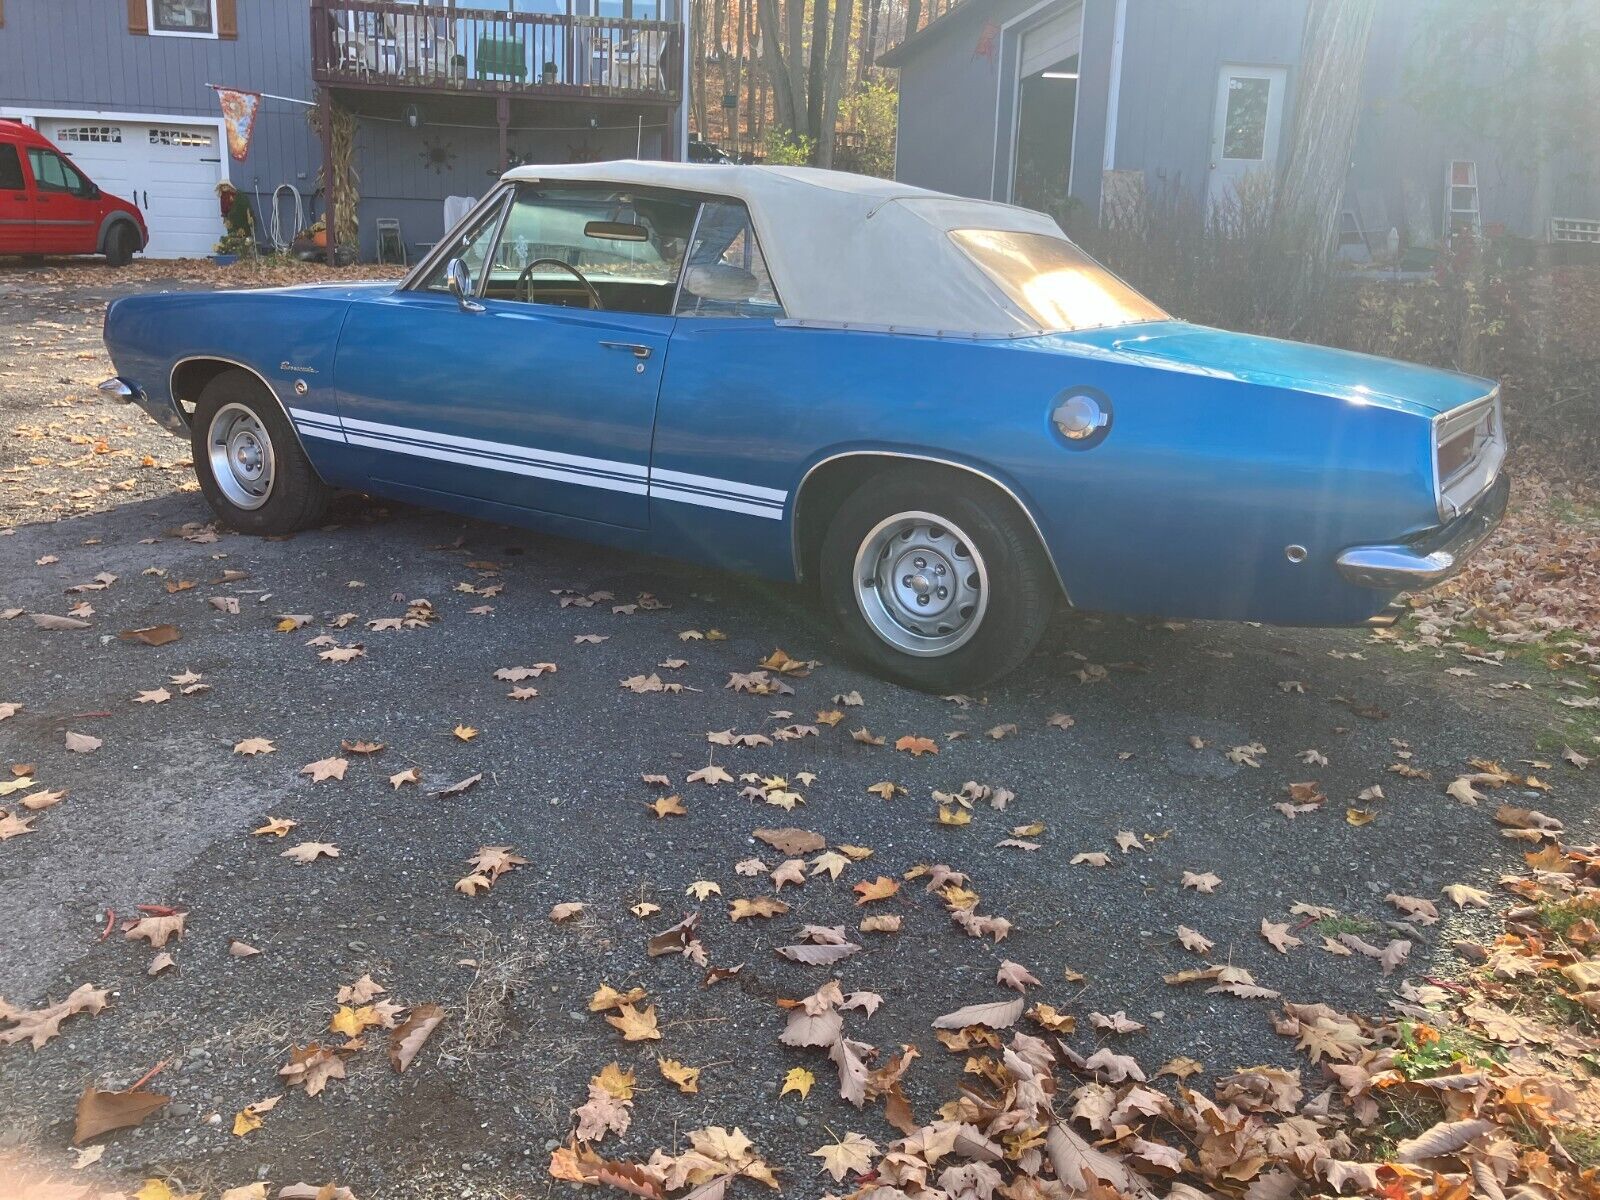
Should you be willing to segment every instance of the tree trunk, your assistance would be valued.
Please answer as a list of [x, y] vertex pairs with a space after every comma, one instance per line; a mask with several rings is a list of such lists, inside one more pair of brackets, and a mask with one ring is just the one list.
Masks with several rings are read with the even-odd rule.
[[819, 136], [817, 162], [819, 166], [826, 168], [832, 167], [835, 148], [839, 106], [848, 64], [848, 55], [854, 11], [854, 0], [836, 0], [836, 10], [825, 85], [825, 93], [821, 116], [821, 131]]
[[922, 0], [908, 0], [906, 21], [903, 39], [908, 39], [916, 33], [920, 24], [922, 8]]
[[806, 119], [806, 134], [815, 140], [819, 149], [824, 136], [823, 120], [828, 60], [829, 26], [829, 0], [812, 0], [812, 23]]
[[731, 62], [732, 56], [725, 41], [725, 31], [728, 12], [727, 0], [715, 0], [714, 8], [712, 44], [717, 54], [721, 86], [719, 93], [707, 107], [716, 113], [721, 140], [727, 140], [729, 110], [723, 106], [723, 99], [734, 86], [730, 82], [730, 71], [733, 66]]
[[[772, 89], [775, 109], [774, 119], [779, 128], [795, 130], [795, 96], [783, 50], [784, 40], [780, 34], [779, 11], [780, 0], [755, 0], [757, 16], [760, 23], [762, 55], [765, 61], [767, 77]], [[791, 0], [791, 4], [798, 4], [801, 0]]]
[[694, 65], [692, 83], [693, 96], [692, 113], [696, 131], [703, 140], [707, 135], [706, 112], [706, 11], [703, 3], [692, 4], [692, 24], [690, 42], [692, 49]]
[[805, 60], [805, 0], [787, 0], [786, 13], [787, 24], [785, 54], [788, 66], [788, 79], [792, 116], [789, 129], [803, 134], [807, 111]]
[[1377, 0], [1309, 0], [1303, 33], [1294, 125], [1288, 160], [1274, 206], [1274, 225], [1293, 262], [1283, 301], [1292, 321], [1307, 309], [1327, 283], [1360, 110], [1363, 69]]

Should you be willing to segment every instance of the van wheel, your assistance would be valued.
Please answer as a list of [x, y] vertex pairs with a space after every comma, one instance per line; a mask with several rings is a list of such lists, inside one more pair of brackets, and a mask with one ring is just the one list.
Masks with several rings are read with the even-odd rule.
[[119, 222], [108, 232], [105, 253], [107, 264], [113, 267], [121, 267], [128, 264], [138, 248], [138, 237], [132, 226], [125, 222]]
[[201, 392], [190, 426], [192, 455], [202, 493], [220, 518], [228, 525], [243, 532], [271, 535], [292, 533], [320, 522], [333, 491], [317, 476], [280, 406], [249, 373], [236, 369], [223, 372], [210, 381]]
[[990, 682], [1018, 667], [1037, 646], [1052, 614], [1059, 589], [1033, 530], [1014, 508], [988, 490], [941, 473], [936, 479], [919, 478], [915, 472], [900, 471], [869, 481], [844, 501], [823, 539], [819, 572], [823, 601], [860, 658], [877, 673], [922, 690], [949, 691]]

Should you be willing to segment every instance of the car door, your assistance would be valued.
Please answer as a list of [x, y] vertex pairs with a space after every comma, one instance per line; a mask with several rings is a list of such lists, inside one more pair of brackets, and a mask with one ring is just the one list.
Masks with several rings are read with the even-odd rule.
[[33, 252], [34, 219], [32, 200], [18, 147], [14, 142], [0, 141], [0, 254], [20, 254]]
[[38, 253], [83, 254], [94, 253], [98, 248], [100, 209], [98, 189], [58, 152], [46, 147], [28, 147], [27, 157], [34, 184], [35, 247]]
[[609, 186], [550, 190], [521, 184], [501, 209], [485, 215], [451, 247], [470, 270], [474, 295], [463, 305], [448, 289], [445, 255], [416, 285], [352, 304], [342, 332], [335, 367], [342, 435], [364, 458], [365, 473], [392, 488], [413, 489], [636, 529], [647, 527], [650, 446], [681, 256], [697, 206], [692, 200], [641, 200]]

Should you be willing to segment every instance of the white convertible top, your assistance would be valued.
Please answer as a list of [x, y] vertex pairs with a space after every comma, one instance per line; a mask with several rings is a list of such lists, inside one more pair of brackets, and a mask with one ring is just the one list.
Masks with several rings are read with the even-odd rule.
[[967, 199], [866, 176], [804, 167], [627, 161], [518, 167], [503, 177], [516, 182], [560, 181], [674, 189], [739, 199], [748, 207], [777, 292], [790, 319], [1000, 337], [1038, 332], [1040, 326], [1007, 299], [1003, 291], [945, 235], [953, 229], [975, 228], [1065, 236], [1055, 222], [1043, 214], [1003, 204]]

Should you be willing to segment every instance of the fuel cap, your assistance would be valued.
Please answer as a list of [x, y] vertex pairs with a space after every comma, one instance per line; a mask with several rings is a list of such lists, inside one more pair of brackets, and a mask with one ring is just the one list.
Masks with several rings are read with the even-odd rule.
[[1109, 413], [1095, 397], [1080, 393], [1065, 398], [1056, 407], [1052, 416], [1053, 423], [1062, 436], [1070, 440], [1079, 441], [1089, 438], [1109, 424]]

